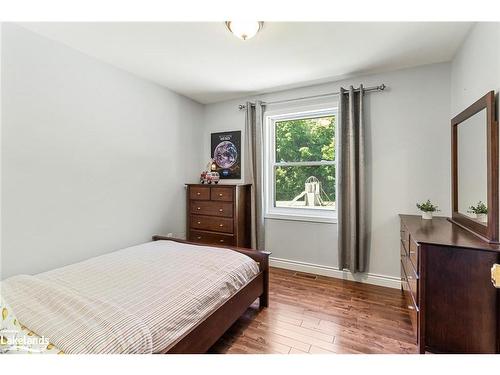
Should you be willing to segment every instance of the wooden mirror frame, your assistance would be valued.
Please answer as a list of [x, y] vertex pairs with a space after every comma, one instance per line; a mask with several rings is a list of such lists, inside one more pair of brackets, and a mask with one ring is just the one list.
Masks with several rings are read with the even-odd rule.
[[[499, 185], [498, 124], [495, 118], [495, 95], [494, 91], [490, 91], [485, 95], [455, 117], [451, 120], [452, 184], [452, 216], [451, 221], [474, 233], [490, 243], [498, 243], [499, 237]], [[487, 225], [482, 225], [465, 215], [458, 212], [458, 149], [457, 145], [458, 137], [458, 125], [484, 109], [486, 109], [487, 133], [487, 202], [488, 212], [487, 216], [488, 220]]]

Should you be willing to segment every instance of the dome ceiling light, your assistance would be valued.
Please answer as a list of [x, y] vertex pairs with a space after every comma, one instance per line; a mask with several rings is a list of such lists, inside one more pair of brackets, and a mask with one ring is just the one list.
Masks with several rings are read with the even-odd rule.
[[228, 30], [232, 33], [237, 37], [243, 40], [247, 40], [253, 37], [262, 29], [264, 22], [260, 21], [226, 21], [225, 24]]

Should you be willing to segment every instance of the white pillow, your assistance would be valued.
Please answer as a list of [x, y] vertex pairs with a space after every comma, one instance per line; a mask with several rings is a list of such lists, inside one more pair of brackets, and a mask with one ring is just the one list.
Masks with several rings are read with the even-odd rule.
[[24, 332], [13, 311], [3, 298], [3, 296], [0, 296], [0, 348], [0, 354], [10, 353], [11, 354], [15, 353], [19, 354], [26, 353], [41, 353], [46, 352], [47, 348], [52, 346], [43, 339], [31, 333]]

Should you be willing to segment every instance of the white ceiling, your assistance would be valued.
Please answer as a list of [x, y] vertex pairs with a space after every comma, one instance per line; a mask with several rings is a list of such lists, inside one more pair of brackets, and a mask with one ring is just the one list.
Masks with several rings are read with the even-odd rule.
[[437, 22], [413, 23], [266, 22], [260, 33], [251, 40], [243, 41], [229, 33], [222, 22], [167, 22], [163, 23], [21, 23], [24, 27], [144, 78], [155, 82], [202, 103], [210, 103], [268, 91], [330, 81], [340, 78], [359, 74], [380, 72], [414, 66], [451, 60], [472, 24], [468, 23]]

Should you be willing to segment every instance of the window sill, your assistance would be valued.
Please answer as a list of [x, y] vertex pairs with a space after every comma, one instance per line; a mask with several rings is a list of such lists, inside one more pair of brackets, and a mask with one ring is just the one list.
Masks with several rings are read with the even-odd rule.
[[338, 222], [337, 217], [319, 216], [313, 216], [294, 214], [272, 213], [267, 213], [264, 217], [265, 219], [278, 220], [291, 221], [312, 222], [316, 223], [335, 224]]

